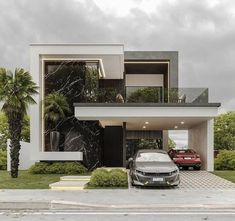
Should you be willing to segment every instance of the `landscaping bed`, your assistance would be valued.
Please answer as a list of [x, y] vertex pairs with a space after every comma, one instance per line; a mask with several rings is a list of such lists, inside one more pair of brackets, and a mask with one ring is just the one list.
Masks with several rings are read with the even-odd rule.
[[128, 180], [127, 173], [125, 170], [117, 169], [113, 169], [109, 170], [105, 169], [96, 169], [96, 170], [92, 172], [91, 176], [90, 181], [87, 185], [86, 188], [90, 189], [103, 188], [128, 188]]
[[234, 183], [235, 183], [235, 170], [231, 171], [215, 171], [212, 173], [220, 177], [230, 181]]
[[86, 168], [79, 162], [39, 162], [30, 167], [29, 172], [32, 174], [59, 174], [74, 175], [87, 174], [88, 172], [87, 168]]
[[23, 171], [19, 171], [19, 178], [11, 178], [9, 171], [0, 171], [0, 189], [49, 189], [49, 184], [57, 182], [60, 180], [60, 177], [68, 175], [88, 175], [90, 174], [86, 168], [82, 164], [78, 162], [52, 162], [54, 163], [39, 162], [34, 165], [28, 170]]

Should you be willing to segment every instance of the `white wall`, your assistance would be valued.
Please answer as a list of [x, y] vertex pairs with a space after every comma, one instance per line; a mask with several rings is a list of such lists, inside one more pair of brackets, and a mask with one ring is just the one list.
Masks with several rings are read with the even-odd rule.
[[[32, 148], [32, 147], [31, 143], [24, 142], [20, 142], [21, 146], [20, 154], [19, 159], [19, 170], [25, 170], [27, 169], [37, 161], [31, 160], [30, 156], [30, 152]], [[8, 140], [7, 143], [7, 170], [10, 171], [10, 150], [9, 143], [10, 145], [10, 140]]]
[[[34, 159], [31, 157], [32, 145], [31, 143], [24, 142], [20, 142], [21, 146], [20, 154], [19, 159], [19, 170], [25, 170], [29, 169], [29, 167], [39, 160], [43, 161], [82, 161], [83, 159], [83, 153], [81, 152], [39, 152], [35, 159]], [[8, 140], [7, 145], [7, 170], [10, 171], [10, 150], [9, 143], [10, 145], [10, 140]]]
[[213, 143], [214, 145], [213, 126], [213, 119], [210, 119], [188, 130], [188, 143], [189, 147], [194, 149], [200, 154], [202, 162], [202, 169], [204, 169], [208, 171], [213, 171], [214, 169], [214, 148]]
[[126, 86], [154, 86], [158, 87], [158, 86], [162, 87], [163, 85], [163, 75], [155, 74], [127, 74], [126, 77]]

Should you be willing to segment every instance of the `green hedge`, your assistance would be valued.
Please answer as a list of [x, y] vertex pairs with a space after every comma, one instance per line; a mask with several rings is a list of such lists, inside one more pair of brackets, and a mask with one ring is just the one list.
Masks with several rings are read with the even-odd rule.
[[88, 185], [88, 189], [89, 187], [93, 188], [118, 187], [123, 188], [128, 186], [128, 184], [127, 173], [124, 171], [120, 169], [113, 169], [109, 171], [105, 169], [97, 169], [92, 173], [90, 181]]
[[77, 162], [55, 162], [51, 163], [45, 162], [39, 162], [34, 165], [30, 167], [29, 172], [32, 174], [83, 174], [87, 172], [87, 170], [81, 163]]
[[220, 152], [215, 159], [215, 169], [218, 170], [235, 170], [235, 151], [223, 150], [224, 151], [220, 151]]
[[1, 150], [0, 148], [0, 170], [6, 170], [7, 168], [7, 151], [5, 150]]

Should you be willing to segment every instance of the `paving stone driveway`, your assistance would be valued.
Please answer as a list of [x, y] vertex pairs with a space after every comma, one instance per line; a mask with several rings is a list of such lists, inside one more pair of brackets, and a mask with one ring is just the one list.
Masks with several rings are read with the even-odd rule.
[[[233, 183], [229, 181], [206, 171], [192, 171], [188, 170], [190, 171], [180, 171], [180, 176], [181, 182], [179, 186], [174, 189], [178, 190], [176, 189], [183, 190], [235, 190], [235, 183]], [[134, 189], [139, 187], [133, 187], [130, 183], [130, 176], [129, 179], [129, 187]], [[163, 187], [162, 187], [159, 189], [167, 189]]]
[[216, 189], [220, 190], [229, 189], [234, 189], [235, 191], [235, 184], [206, 171], [180, 171], [180, 174], [181, 182], [178, 188], [181, 189], [201, 190], [211, 190]]

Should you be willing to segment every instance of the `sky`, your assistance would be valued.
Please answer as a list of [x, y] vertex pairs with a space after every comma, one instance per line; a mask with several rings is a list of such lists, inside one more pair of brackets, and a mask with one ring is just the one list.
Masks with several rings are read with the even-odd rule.
[[124, 43], [126, 50], [150, 50], [179, 51], [179, 87], [201, 87], [209, 88], [210, 102], [222, 102], [220, 113], [235, 109], [235, 0], [124, 0], [37, 0], [0, 0], [0, 66], [12, 69], [19, 66], [29, 70], [29, 43]]

